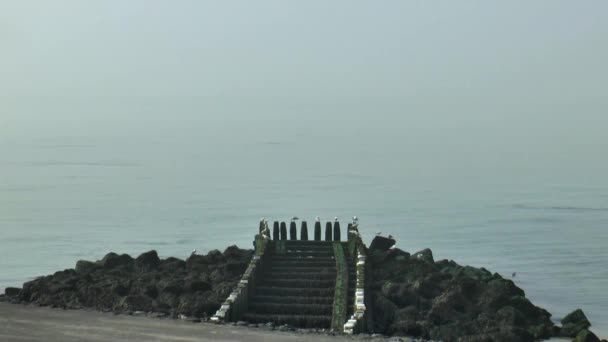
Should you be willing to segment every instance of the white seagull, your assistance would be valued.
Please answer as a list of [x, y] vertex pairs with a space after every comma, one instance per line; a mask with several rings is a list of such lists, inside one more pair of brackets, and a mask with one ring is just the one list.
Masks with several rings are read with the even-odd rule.
[[315, 220], [317, 221], [315, 222], [320, 222], [320, 218], [317, 216]]
[[291, 219], [291, 221], [294, 221], [300, 219], [296, 216], [293, 216]]
[[338, 218], [337, 215], [334, 219], [335, 222], [338, 222]]

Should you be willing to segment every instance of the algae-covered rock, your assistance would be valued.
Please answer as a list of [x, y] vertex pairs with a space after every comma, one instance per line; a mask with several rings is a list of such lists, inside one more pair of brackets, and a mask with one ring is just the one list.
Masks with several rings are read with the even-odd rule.
[[561, 321], [562, 327], [561, 331], [564, 336], [573, 337], [577, 337], [578, 333], [590, 327], [591, 324], [584, 313], [581, 309], [577, 309], [572, 312], [564, 317]]
[[92, 272], [100, 268], [99, 264], [89, 261], [84, 260], [80, 260], [76, 262], [75, 271], [80, 274], [87, 274]]
[[410, 257], [417, 259], [430, 263], [434, 263], [434, 260], [432, 251], [429, 249], [427, 248], [423, 250], [415, 253]]
[[583, 329], [576, 335], [575, 342], [600, 342], [600, 339], [592, 332], [587, 329]]
[[376, 252], [382, 252], [386, 251], [393, 246], [394, 246], [396, 241], [392, 238], [381, 236], [376, 236], [372, 241], [369, 248], [370, 253], [374, 254]]
[[224, 252], [212, 251], [205, 255], [195, 255], [189, 258], [187, 262], [176, 258], [160, 259], [155, 251], [145, 252], [135, 259], [125, 254], [108, 253], [102, 260], [95, 262], [80, 260], [74, 269], [69, 269], [25, 283], [17, 298], [19, 302], [72, 309], [85, 307], [120, 313], [129, 313], [137, 311], [171, 313], [175, 315], [182, 314], [191, 317], [211, 316], [236, 285], [252, 257], [253, 251], [240, 249], [232, 245]]
[[449, 341], [533, 341], [555, 336], [555, 326], [550, 319], [551, 315], [545, 310], [535, 306], [525, 297], [525, 293], [510, 280], [506, 279], [485, 269], [459, 265], [453, 261], [444, 260], [434, 263], [432, 251], [428, 249], [410, 255], [394, 248], [386, 250], [376, 249], [369, 259], [371, 274], [369, 291], [374, 297], [372, 331], [388, 335], [408, 335], [416, 338]]

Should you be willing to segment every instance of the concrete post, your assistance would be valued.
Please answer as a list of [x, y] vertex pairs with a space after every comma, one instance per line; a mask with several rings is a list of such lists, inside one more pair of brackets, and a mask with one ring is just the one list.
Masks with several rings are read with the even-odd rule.
[[273, 226], [273, 240], [278, 240], [280, 239], [279, 228], [279, 223], [278, 221], [274, 221]]
[[280, 227], [280, 239], [283, 240], [287, 240], [287, 231], [286, 224], [285, 222], [281, 222]]
[[308, 234], [307, 223], [306, 221], [302, 221], [301, 228], [301, 233], [300, 240], [305, 241], [309, 240], [308, 239]]
[[325, 241], [332, 241], [332, 226], [331, 222], [327, 222], [326, 224], [325, 235]]
[[339, 222], [336, 221], [334, 224], [333, 229], [334, 237], [334, 241], [340, 241], [341, 239], [341, 235], [340, 226]]
[[315, 221], [314, 232], [314, 240], [317, 241], [321, 241], [321, 223], [317, 221], [316, 223]]
[[290, 240], [297, 240], [297, 230], [296, 223], [292, 221], [290, 224]]

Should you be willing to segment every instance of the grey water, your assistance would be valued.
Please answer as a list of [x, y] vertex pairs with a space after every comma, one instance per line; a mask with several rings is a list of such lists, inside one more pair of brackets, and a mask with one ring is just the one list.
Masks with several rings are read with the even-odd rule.
[[[116, 114], [43, 116], [30, 113], [20, 106], [20, 115], [7, 116], [0, 140], [0, 288], [20, 285], [31, 278], [74, 266], [78, 259], [98, 260], [110, 251], [134, 255], [154, 248], [162, 256], [187, 257], [192, 249], [202, 252], [234, 245], [250, 249], [259, 219], [286, 220], [294, 215], [312, 220], [317, 216], [330, 221], [336, 215], [344, 222], [357, 214], [365, 240], [369, 243], [377, 231], [397, 237], [397, 247], [411, 252], [430, 247], [437, 260], [445, 258], [497, 272], [514, 280], [534, 303], [549, 310], [556, 320], [577, 307], [583, 308], [600, 335], [608, 336], [608, 189], [605, 160], [591, 149], [565, 156], [548, 145], [539, 146], [537, 133], [514, 140], [502, 140], [518, 128], [486, 122], [479, 130], [470, 130], [457, 120], [444, 116], [442, 126], [423, 116], [403, 116], [390, 112], [379, 115], [366, 106], [354, 106], [348, 115], [336, 115], [319, 107], [282, 108], [281, 114], [271, 112], [254, 116], [234, 114], [248, 111], [251, 106], [227, 105], [220, 108], [193, 103], [176, 111], [178, 104], [150, 101], [133, 106], [122, 103], [106, 110]], [[90, 103], [74, 103], [65, 112], [85, 113]], [[541, 123], [525, 119], [531, 130]], [[557, 135], [562, 128], [542, 126]], [[574, 148], [562, 142], [558, 149]]]

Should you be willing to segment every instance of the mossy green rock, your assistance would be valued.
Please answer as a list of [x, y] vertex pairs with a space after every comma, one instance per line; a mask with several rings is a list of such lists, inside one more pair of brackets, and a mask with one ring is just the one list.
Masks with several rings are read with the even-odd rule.
[[87, 274], [92, 272], [100, 268], [101, 267], [97, 264], [93, 262], [84, 260], [80, 260], [76, 263], [75, 270], [76, 272], [80, 274]]
[[575, 342], [600, 342], [599, 338], [593, 333], [587, 329], [583, 329], [576, 335]]
[[561, 321], [562, 325], [562, 335], [570, 337], [575, 337], [583, 330], [585, 330], [591, 326], [591, 324], [581, 309], [577, 309], [563, 318]]
[[433, 252], [429, 249], [427, 248], [423, 250], [416, 253], [411, 256], [411, 258], [421, 260], [426, 262], [432, 264], [434, 263]]

